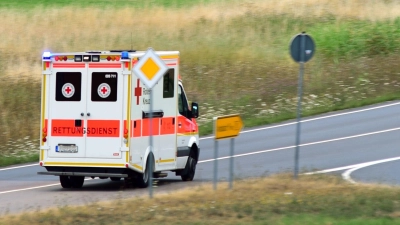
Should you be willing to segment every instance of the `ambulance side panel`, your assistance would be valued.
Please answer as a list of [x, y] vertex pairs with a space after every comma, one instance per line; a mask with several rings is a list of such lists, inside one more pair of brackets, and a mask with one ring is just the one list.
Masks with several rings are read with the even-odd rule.
[[[172, 170], [176, 168], [176, 117], [177, 87], [178, 85], [177, 58], [167, 64], [170, 69], [151, 90], [144, 85], [133, 73], [132, 78], [132, 87], [133, 89], [131, 99], [132, 99], [131, 110], [132, 124], [131, 128], [132, 132], [130, 142], [130, 150], [132, 158], [131, 163], [134, 168], [141, 172], [146, 165], [147, 154], [151, 148], [155, 161], [155, 171]], [[152, 114], [152, 121], [150, 122], [150, 91], [153, 91]], [[150, 147], [150, 131], [152, 135], [152, 147]], [[150, 127], [150, 123], [153, 125]]]

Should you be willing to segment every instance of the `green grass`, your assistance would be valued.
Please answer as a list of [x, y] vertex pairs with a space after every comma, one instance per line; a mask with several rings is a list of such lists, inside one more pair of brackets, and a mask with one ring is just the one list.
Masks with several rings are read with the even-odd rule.
[[0, 157], [0, 167], [8, 166], [12, 165], [25, 163], [32, 162], [38, 162], [39, 160], [39, 156], [38, 152], [37, 154], [33, 154], [22, 156], [21, 155], [13, 156], [13, 155], [5, 157], [5, 156]]
[[400, 224], [400, 189], [396, 187], [373, 185], [353, 185], [343, 181], [341, 177], [323, 175], [301, 176], [297, 180], [293, 180], [292, 174], [283, 174], [264, 178], [236, 180], [232, 190], [227, 190], [228, 183], [219, 183], [218, 190], [213, 191], [211, 184], [206, 184], [181, 190], [175, 190], [168, 193], [157, 193], [152, 200], [145, 197], [139, 197], [109, 202], [100, 202], [78, 207], [62, 207], [16, 215], [8, 215], [0, 217], [0, 224], [43, 225], [86, 224], [171, 224], [250, 224], [259, 225], [263, 224], [286, 225], [325, 225], [338, 224], [342, 225], [371, 224]]
[[376, 55], [384, 55], [399, 51], [400, 47], [400, 18], [398, 18], [393, 21], [387, 21], [371, 23], [370, 21], [355, 21], [353, 20], [337, 24], [335, 18], [328, 22], [315, 24], [309, 28], [310, 33], [312, 33], [315, 40], [318, 40], [318, 50], [328, 57], [337, 58], [346, 58], [350, 60], [361, 57], [370, 57]]

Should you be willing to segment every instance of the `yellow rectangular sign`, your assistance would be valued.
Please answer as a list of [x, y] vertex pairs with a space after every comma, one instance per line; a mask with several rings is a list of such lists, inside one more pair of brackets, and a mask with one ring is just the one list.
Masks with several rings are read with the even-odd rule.
[[214, 119], [214, 131], [215, 139], [232, 138], [237, 137], [243, 126], [243, 123], [240, 116], [240, 115], [230, 115], [226, 116], [216, 117]]

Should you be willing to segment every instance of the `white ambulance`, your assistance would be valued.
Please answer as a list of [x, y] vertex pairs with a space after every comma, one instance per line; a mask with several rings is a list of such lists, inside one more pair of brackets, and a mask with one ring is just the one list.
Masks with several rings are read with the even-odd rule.
[[[156, 51], [156, 55], [167, 65], [168, 70], [150, 91], [133, 72], [134, 67], [145, 53], [144, 51], [116, 51], [97, 51], [66, 53], [44, 53], [42, 59], [42, 74], [41, 123], [40, 166], [45, 167], [48, 172], [39, 172], [38, 174], [59, 176], [62, 188], [82, 188], [85, 177], [109, 178], [114, 181], [124, 178], [126, 183], [135, 183], [140, 187], [148, 187], [151, 173], [154, 178], [167, 177], [167, 171], [173, 171], [185, 181], [193, 180], [200, 150], [199, 143], [198, 126], [196, 122], [198, 115], [198, 104], [193, 102], [189, 105], [179, 74], [179, 51]], [[150, 92], [153, 96], [152, 103], [152, 111], [150, 111]], [[151, 65], [150, 72], [158, 66]]]

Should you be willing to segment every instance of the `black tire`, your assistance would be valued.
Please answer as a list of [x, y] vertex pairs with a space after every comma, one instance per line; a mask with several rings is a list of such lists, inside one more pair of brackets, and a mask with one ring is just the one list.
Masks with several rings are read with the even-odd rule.
[[113, 181], [120, 181], [121, 179], [121, 177], [111, 177], [109, 178]]
[[62, 187], [65, 188], [70, 188], [72, 187], [72, 183], [69, 176], [59, 176], [59, 179]]
[[70, 178], [72, 185], [73, 188], [82, 188], [84, 182], [84, 178], [86, 177], [83, 176], [74, 176], [70, 177]]
[[139, 174], [137, 178], [136, 182], [138, 186], [138, 187], [142, 188], [146, 188], [149, 186], [150, 180], [150, 176], [153, 170], [150, 166], [150, 162], [152, 162], [154, 168], [154, 158], [152, 154], [150, 154], [147, 160], [146, 166], [145, 170], [143, 174]]
[[187, 163], [182, 175], [181, 174], [181, 179], [184, 181], [192, 181], [194, 179], [195, 173], [197, 162], [197, 161], [191, 154], [188, 159]]

